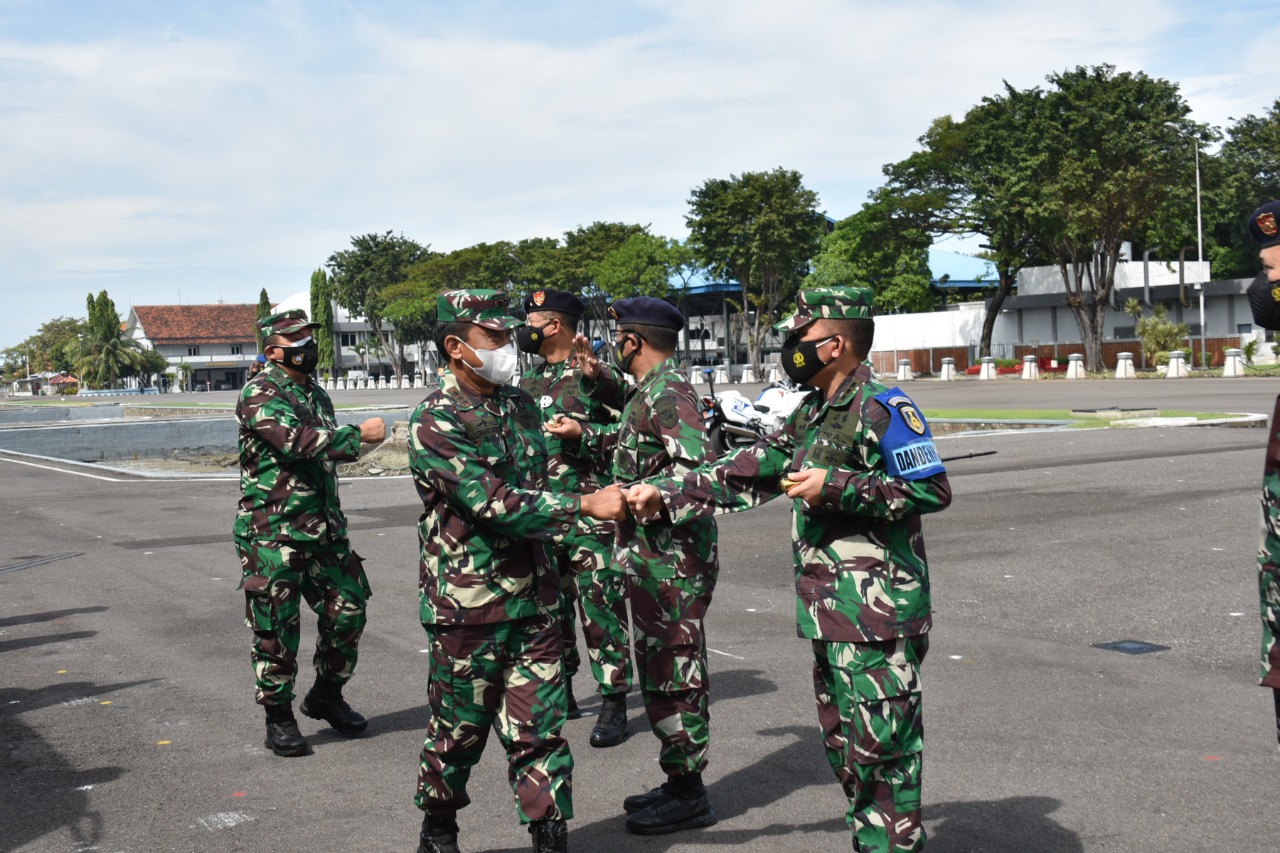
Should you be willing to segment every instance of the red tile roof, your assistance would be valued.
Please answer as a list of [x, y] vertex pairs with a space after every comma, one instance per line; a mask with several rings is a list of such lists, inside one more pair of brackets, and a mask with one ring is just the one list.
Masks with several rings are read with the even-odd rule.
[[144, 334], [153, 344], [196, 343], [246, 343], [256, 340], [256, 304], [215, 304], [205, 305], [133, 306]]

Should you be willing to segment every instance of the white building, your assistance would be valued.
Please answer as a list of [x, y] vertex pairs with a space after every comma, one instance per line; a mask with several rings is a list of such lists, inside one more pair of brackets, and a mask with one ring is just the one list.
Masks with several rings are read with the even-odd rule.
[[175, 387], [179, 379], [179, 365], [186, 364], [191, 368], [190, 388], [194, 390], [235, 390], [246, 382], [248, 369], [257, 355], [256, 306], [251, 304], [219, 304], [209, 305], [133, 306], [125, 323], [126, 336], [163, 355], [170, 364], [166, 374]]

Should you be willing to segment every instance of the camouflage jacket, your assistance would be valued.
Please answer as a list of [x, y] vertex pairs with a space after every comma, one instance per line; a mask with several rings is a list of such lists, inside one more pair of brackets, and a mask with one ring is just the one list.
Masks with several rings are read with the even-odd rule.
[[[579, 452], [603, 456], [612, 453], [612, 482], [623, 484], [661, 475], [678, 478], [704, 464], [715, 460], [714, 452], [706, 442], [697, 395], [672, 357], [656, 366], [633, 387], [627, 390], [620, 423], [602, 427], [585, 424]], [[704, 518], [680, 526], [658, 523], [637, 527], [631, 518], [619, 523], [614, 558], [618, 567], [638, 576], [656, 578], [688, 577], [718, 571], [717, 530], [714, 519]], [[583, 380], [583, 387], [594, 397], [608, 399], [624, 387], [609, 377], [604, 381]]]
[[424, 509], [419, 521], [421, 621], [425, 624], [477, 624], [513, 620], [556, 611], [560, 580], [551, 558], [551, 546], [572, 535], [579, 507], [578, 497], [545, 492], [548, 454], [536, 408], [527, 393], [502, 384], [488, 398], [469, 391], [447, 370], [438, 389], [425, 397], [410, 419], [410, 466]]
[[[942, 510], [950, 504], [951, 490], [945, 471], [913, 480], [890, 475], [883, 440], [896, 415], [882, 399], [888, 389], [876, 381], [869, 366], [864, 363], [828, 403], [816, 392], [803, 402], [779, 431], [681, 479], [665, 478], [653, 482], [662, 492], [670, 518], [677, 522], [752, 508], [784, 493], [779, 480], [786, 472], [812, 467], [828, 469], [821, 502], [813, 506], [795, 500], [793, 519], [793, 542], [798, 634], [804, 638], [843, 642], [879, 641], [925, 633], [931, 626], [930, 588], [920, 514]], [[897, 394], [889, 402], [912, 412], [897, 415], [910, 425], [928, 429], [909, 399]]]
[[[616, 412], [600, 400], [587, 396], [582, 387], [580, 369], [570, 366], [570, 359], [555, 364], [544, 362], [524, 373], [519, 386], [530, 395], [538, 408], [540, 420], [544, 422], [559, 414], [590, 424], [607, 425], [617, 421]], [[590, 455], [578, 455], [578, 440], [565, 440], [553, 435], [546, 435], [546, 441], [550, 458], [548, 486], [553, 491], [570, 494], [583, 494], [595, 491], [600, 487], [601, 478], [609, 473], [608, 463]], [[603, 370], [613, 371], [610, 366], [601, 366]]]
[[337, 426], [333, 405], [327, 393], [314, 380], [304, 385], [294, 382], [281, 367], [271, 362], [244, 386], [237, 404], [242, 495], [233, 529], [234, 536], [247, 539], [313, 541], [345, 537], [347, 524], [339, 504], [336, 462], [356, 460], [361, 443], [359, 426]]

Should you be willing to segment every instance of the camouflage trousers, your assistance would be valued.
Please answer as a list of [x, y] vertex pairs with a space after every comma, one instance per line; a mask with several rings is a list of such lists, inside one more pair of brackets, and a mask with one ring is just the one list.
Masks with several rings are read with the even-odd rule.
[[651, 728], [661, 742], [659, 766], [669, 776], [703, 772], [708, 764], [709, 728], [709, 677], [703, 619], [710, 604], [715, 583], [715, 575], [702, 575], [691, 578], [654, 579], [628, 576], [628, 594], [631, 602], [640, 688]]
[[[1264, 476], [1262, 497], [1263, 519], [1263, 537], [1258, 557], [1259, 573], [1260, 611], [1262, 623], [1261, 665], [1261, 685], [1280, 690], [1280, 589], [1280, 473], [1270, 470], [1270, 463]], [[1279, 428], [1273, 423], [1273, 430]], [[1278, 441], [1273, 435], [1272, 442]]]
[[850, 803], [846, 817], [853, 832], [854, 849], [866, 853], [904, 853], [923, 850], [926, 836], [921, 820], [921, 790], [923, 733], [921, 698], [918, 668], [928, 651], [927, 634], [883, 642], [859, 643], [813, 641], [814, 683], [818, 714], [828, 760]]
[[243, 574], [240, 586], [246, 597], [245, 623], [254, 633], [251, 656], [256, 682], [256, 702], [264, 705], [289, 704], [293, 700], [300, 635], [300, 600], [304, 600], [318, 616], [318, 636], [313, 662], [318, 677], [341, 684], [350, 680], [357, 662], [359, 641], [366, 622], [365, 606], [371, 592], [360, 558], [344, 539], [321, 542], [254, 540], [234, 539]]
[[597, 538], [584, 536], [579, 538], [573, 552], [556, 552], [561, 578], [560, 612], [564, 666], [567, 678], [574, 676], [580, 667], [581, 661], [576, 642], [576, 616], [580, 615], [583, 635], [593, 676], [603, 696], [624, 695], [631, 689], [632, 676], [625, 574], [611, 566], [612, 537]]
[[490, 624], [459, 626], [425, 625], [430, 643], [429, 705], [432, 712], [421, 754], [416, 805], [432, 814], [451, 814], [471, 803], [465, 789], [472, 769], [482, 755], [491, 728], [495, 730], [507, 753], [509, 773], [520, 823], [573, 817], [571, 791], [572, 755], [560, 732], [566, 720], [566, 698], [561, 658], [559, 625], [553, 615]]

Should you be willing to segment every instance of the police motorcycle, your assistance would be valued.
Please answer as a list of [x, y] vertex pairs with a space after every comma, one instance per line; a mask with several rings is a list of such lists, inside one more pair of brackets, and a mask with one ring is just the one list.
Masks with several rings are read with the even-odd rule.
[[714, 368], [704, 368], [703, 372], [709, 387], [709, 394], [701, 397], [702, 417], [709, 442], [721, 455], [738, 447], [750, 445], [779, 428], [809, 393], [799, 389], [788, 381], [776, 382], [765, 388], [753, 402], [734, 388], [716, 393], [712, 379]]

